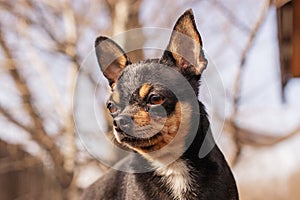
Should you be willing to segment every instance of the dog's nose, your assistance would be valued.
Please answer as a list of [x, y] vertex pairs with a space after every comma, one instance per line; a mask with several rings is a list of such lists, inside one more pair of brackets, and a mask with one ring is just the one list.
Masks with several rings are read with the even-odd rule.
[[132, 121], [133, 123], [132, 117], [127, 115], [121, 115], [117, 117], [116, 117], [113, 122], [114, 126], [118, 129], [120, 129], [125, 132], [129, 132], [132, 126]]

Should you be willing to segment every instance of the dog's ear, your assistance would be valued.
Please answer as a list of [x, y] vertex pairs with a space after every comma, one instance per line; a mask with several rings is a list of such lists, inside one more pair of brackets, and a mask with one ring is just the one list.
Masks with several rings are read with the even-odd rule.
[[184, 14], [180, 16], [175, 25], [168, 45], [163, 55], [162, 60], [169, 60], [173, 61], [176, 66], [178, 67], [180, 72], [184, 74], [196, 75], [200, 75], [207, 65], [207, 61], [204, 55], [202, 47], [202, 41], [199, 33], [197, 30], [195, 21], [193, 13], [191, 9], [188, 9]]
[[97, 57], [98, 63], [104, 75], [108, 80], [111, 87], [115, 84], [119, 76], [123, 70], [127, 65], [131, 63], [128, 57], [121, 47], [112, 40], [104, 36], [100, 36], [96, 39], [95, 44], [96, 55]]

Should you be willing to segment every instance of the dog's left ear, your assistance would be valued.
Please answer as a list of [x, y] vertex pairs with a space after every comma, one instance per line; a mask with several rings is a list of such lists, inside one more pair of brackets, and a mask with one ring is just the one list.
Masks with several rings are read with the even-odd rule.
[[122, 48], [112, 40], [104, 36], [100, 36], [96, 39], [95, 44], [96, 55], [97, 57], [98, 63], [104, 75], [108, 80], [111, 87], [113, 88], [113, 86], [116, 82], [119, 76], [125, 67], [131, 63], [128, 57]]
[[193, 13], [191, 9], [189, 9], [179, 18], [174, 27], [168, 46], [163, 55], [162, 60], [169, 60], [173, 61], [176, 66], [177, 66], [179, 71], [184, 74], [195, 75], [201, 75], [202, 71], [207, 67], [207, 61], [204, 55], [202, 47], [202, 41], [199, 33], [196, 26]]

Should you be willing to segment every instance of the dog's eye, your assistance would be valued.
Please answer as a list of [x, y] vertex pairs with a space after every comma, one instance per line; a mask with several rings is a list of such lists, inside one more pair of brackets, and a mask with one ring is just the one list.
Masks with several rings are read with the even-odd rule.
[[109, 113], [115, 113], [117, 110], [117, 108], [115, 104], [111, 102], [110, 101], [107, 105], [107, 109], [111, 112]]
[[153, 105], [158, 105], [163, 103], [164, 98], [158, 95], [152, 95], [151, 97], [150, 95], [149, 103]]

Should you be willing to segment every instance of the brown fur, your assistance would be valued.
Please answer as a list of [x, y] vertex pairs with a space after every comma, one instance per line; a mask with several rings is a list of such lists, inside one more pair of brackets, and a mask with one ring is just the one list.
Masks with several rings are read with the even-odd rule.
[[167, 118], [163, 128], [161, 131], [161, 135], [154, 139], [156, 140], [151, 141], [151, 144], [147, 143], [148, 148], [138, 148], [139, 152], [142, 153], [147, 153], [158, 150], [162, 148], [166, 145], [170, 143], [176, 135], [180, 125], [181, 117], [181, 107], [179, 101], [176, 105], [175, 112], [168, 118]]
[[[170, 42], [167, 48], [171, 53], [173, 57], [176, 62], [177, 66], [181, 66], [181, 70], [187, 70], [188, 68], [192, 69], [197, 74], [201, 74], [206, 67], [207, 61], [204, 56], [202, 48], [202, 43], [201, 38], [196, 28], [196, 23], [195, 25], [194, 17], [190, 15], [192, 11], [187, 11], [186, 15], [182, 15], [177, 22], [175, 26], [174, 31], [171, 36]], [[190, 65], [199, 67], [194, 69], [190, 67]]]
[[151, 88], [151, 85], [149, 84], [145, 84], [140, 88], [139, 93], [140, 97], [143, 99], [147, 96]]
[[[121, 102], [118, 106], [118, 112], [112, 114], [115, 128], [114, 133], [118, 142], [141, 154], [132, 154], [116, 165], [122, 169], [131, 170], [125, 172], [112, 169], [86, 191], [82, 199], [87, 200], [101, 199], [106, 200], [125, 200], [137, 199], [150, 200], [154, 199], [183, 200], [215, 199], [224, 200], [239, 200], [235, 182], [231, 172], [222, 154], [214, 142], [204, 105], [200, 102], [196, 103], [188, 100], [191, 96], [184, 94], [186, 98], [182, 100], [171, 95], [169, 90], [155, 85], [151, 88], [147, 83], [156, 79], [154, 74], [160, 73], [161, 69], [156, 68], [158, 63], [165, 64], [178, 70], [189, 82], [195, 93], [195, 99], [198, 95], [199, 83], [202, 71], [206, 68], [207, 62], [204, 56], [200, 35], [197, 30], [192, 9], [188, 10], [177, 20], [167, 48], [160, 59], [153, 59], [134, 64], [140, 67], [127, 66], [122, 75], [123, 79], [115, 79], [124, 67], [122, 60], [118, 58], [123, 55], [127, 65], [132, 65], [123, 50], [117, 45], [110, 47], [115, 42], [101, 35], [96, 41], [96, 47], [102, 40], [108, 40], [108, 45], [96, 49], [99, 64], [111, 86], [118, 80], [116, 87], [120, 87]], [[203, 158], [198, 156], [203, 147], [207, 148], [211, 145], [215, 145], [211, 151]], [[135, 173], [135, 169], [147, 170], [147, 173]], [[116, 62], [106, 63], [110, 58], [117, 58]], [[104, 72], [107, 63], [110, 70]], [[176, 79], [171, 78], [170, 81], [181, 81]], [[159, 101], [160, 97], [163, 97], [163, 102]], [[170, 80], [163, 78], [164, 82]], [[149, 95], [150, 90], [154, 96]], [[139, 91], [138, 86], [142, 86]]]
[[116, 82], [118, 78], [122, 71], [130, 61], [122, 49], [122, 48], [117, 45], [111, 40], [107, 38], [103, 37], [98, 37], [96, 41], [95, 42], [96, 51], [98, 62], [101, 63], [101, 67], [106, 78], [108, 79], [110, 86]]
[[136, 114], [133, 115], [134, 122], [138, 125], [140, 126], [144, 126], [149, 124], [151, 120], [151, 119], [148, 112], [147, 112], [143, 110], [139, 110]]

